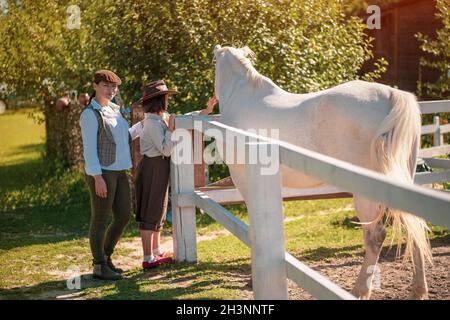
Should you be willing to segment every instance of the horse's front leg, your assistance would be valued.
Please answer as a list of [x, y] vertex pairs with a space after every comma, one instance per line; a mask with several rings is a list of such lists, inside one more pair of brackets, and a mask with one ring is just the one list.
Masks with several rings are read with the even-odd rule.
[[245, 203], [248, 199], [248, 186], [245, 175], [245, 166], [243, 165], [230, 164], [228, 165], [229, 169], [230, 175], [235, 186], [238, 189], [242, 196]]
[[[365, 257], [358, 278], [352, 291], [351, 292], [354, 296], [360, 299], [369, 299], [371, 294], [374, 277], [380, 277], [380, 273], [377, 264], [382, 247], [383, 242], [386, 236], [386, 231], [381, 220], [379, 222], [363, 226], [365, 249]], [[361, 198], [355, 198], [355, 206], [360, 222], [370, 222], [377, 218], [380, 209], [378, 204]], [[381, 279], [377, 279], [378, 284]]]

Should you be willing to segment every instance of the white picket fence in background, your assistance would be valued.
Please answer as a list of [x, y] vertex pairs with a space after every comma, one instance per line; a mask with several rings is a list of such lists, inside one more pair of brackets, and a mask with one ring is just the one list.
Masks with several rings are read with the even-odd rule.
[[[220, 205], [219, 203], [242, 202], [242, 197], [237, 189], [202, 192], [194, 188], [194, 164], [171, 164], [172, 212], [175, 257], [177, 261], [197, 262], [196, 221], [195, 217], [196, 207], [200, 208], [251, 248], [251, 264], [254, 299], [288, 299], [287, 278], [291, 279], [317, 299], [356, 299], [352, 295], [296, 259], [285, 251], [282, 203], [284, 198], [301, 195], [347, 191], [422, 217], [434, 224], [450, 227], [450, 195], [446, 192], [427, 189], [419, 186], [400, 183], [375, 172], [291, 144], [254, 135], [218, 122], [219, 116], [202, 116], [188, 115], [176, 117], [176, 128], [186, 128], [193, 136], [193, 130], [205, 131], [213, 128], [220, 131], [224, 138], [227, 131], [251, 143], [246, 144], [246, 148], [258, 148], [262, 144], [275, 144], [279, 151], [279, 163], [326, 182], [331, 186], [314, 190], [295, 190], [282, 188], [280, 174], [268, 175], [260, 175], [261, 164], [246, 165], [246, 173], [249, 184], [249, 197], [247, 205], [249, 217], [249, 225], [245, 224]], [[439, 119], [435, 116], [433, 125], [422, 126], [422, 134], [434, 134], [434, 147], [421, 150], [420, 156], [425, 158], [428, 164], [436, 169], [450, 169], [450, 161], [445, 159], [430, 159], [433, 157], [450, 153], [450, 146], [443, 143], [443, 134], [450, 131], [450, 125], [439, 125]], [[450, 170], [443, 170], [430, 173], [417, 174], [416, 183], [424, 184], [450, 181]], [[450, 101], [421, 102], [422, 114], [450, 112]], [[194, 121], [202, 121], [202, 128], [194, 127]], [[177, 157], [178, 151], [176, 146], [172, 157]]]

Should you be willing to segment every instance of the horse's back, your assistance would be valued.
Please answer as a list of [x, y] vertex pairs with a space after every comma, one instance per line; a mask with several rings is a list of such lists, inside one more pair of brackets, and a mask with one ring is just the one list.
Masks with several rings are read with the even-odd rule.
[[[373, 170], [370, 147], [380, 125], [390, 112], [392, 107], [391, 96], [394, 89], [384, 85], [360, 81], [351, 81], [329, 89], [313, 93], [301, 95], [292, 94], [281, 90], [274, 90], [272, 94], [263, 98], [265, 99], [251, 101], [251, 105], [241, 105], [240, 114], [228, 115], [235, 119], [228, 124], [244, 129], [274, 129], [279, 131], [279, 139], [335, 158], [368, 168]], [[283, 185], [291, 187], [314, 187], [318, 185], [317, 180], [313, 179], [308, 179], [301, 173], [283, 168]]]

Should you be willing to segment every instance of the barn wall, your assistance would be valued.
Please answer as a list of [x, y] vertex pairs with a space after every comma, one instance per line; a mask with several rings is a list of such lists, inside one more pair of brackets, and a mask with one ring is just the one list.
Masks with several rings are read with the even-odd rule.
[[[376, 58], [380, 57], [384, 57], [389, 63], [387, 70], [380, 82], [399, 87], [401, 89], [417, 93], [417, 82], [419, 79], [420, 69], [419, 62], [421, 56], [426, 56], [419, 47], [419, 43], [415, 36], [419, 32], [434, 37], [436, 29], [441, 28], [442, 24], [435, 16], [436, 10], [436, 0], [417, 0], [415, 1], [404, 1], [394, 5], [389, 5], [381, 8], [381, 30], [368, 30], [367, 33], [371, 36], [375, 38], [373, 51]], [[438, 76], [437, 72], [428, 68], [422, 68], [422, 81], [434, 81]]]

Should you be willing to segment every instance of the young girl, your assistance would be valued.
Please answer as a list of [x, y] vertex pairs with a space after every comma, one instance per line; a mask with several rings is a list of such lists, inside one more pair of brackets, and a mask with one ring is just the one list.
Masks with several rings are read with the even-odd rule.
[[[143, 269], [152, 268], [164, 263], [170, 262], [172, 258], [160, 250], [160, 232], [165, 222], [168, 200], [168, 188], [170, 172], [170, 157], [173, 147], [171, 137], [175, 124], [175, 114], [171, 114], [167, 124], [162, 117], [168, 108], [169, 95], [176, 94], [176, 90], [169, 90], [162, 79], [143, 86], [141, 102], [144, 110], [144, 128], [140, 136], [140, 151], [143, 157], [137, 168], [137, 175], [135, 180], [136, 200], [136, 219], [139, 226], [143, 248], [144, 258], [142, 265]], [[218, 100], [214, 96], [208, 103], [208, 108], [201, 110], [200, 114], [205, 115], [209, 114]]]
[[[131, 199], [130, 188], [126, 171], [132, 167], [130, 148], [130, 140], [137, 137], [142, 129], [142, 124], [138, 123], [130, 129], [127, 122], [122, 116], [119, 106], [111, 102], [117, 93], [121, 80], [116, 74], [108, 70], [99, 70], [94, 74], [93, 85], [95, 92], [88, 105], [82, 113], [80, 118], [80, 122], [83, 144], [83, 152], [85, 163], [86, 181], [89, 189], [91, 201], [91, 217], [89, 235], [90, 245], [93, 258], [93, 277], [108, 280], [118, 280], [122, 278], [121, 274], [123, 270], [115, 267], [111, 260], [111, 256], [117, 243], [131, 216]], [[108, 221], [112, 210], [113, 214], [112, 222], [108, 227]]]

